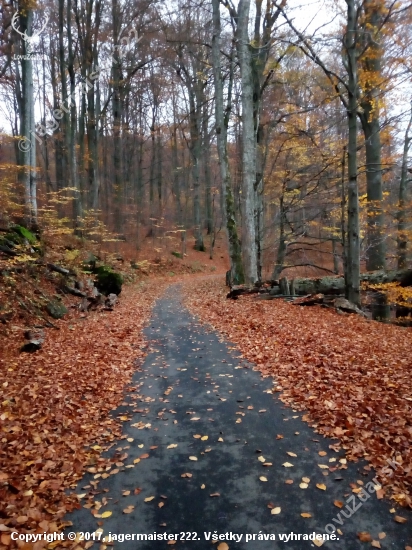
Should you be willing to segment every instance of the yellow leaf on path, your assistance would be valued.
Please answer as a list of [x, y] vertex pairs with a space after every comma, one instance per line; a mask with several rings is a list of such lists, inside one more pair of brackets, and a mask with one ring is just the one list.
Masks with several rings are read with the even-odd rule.
[[318, 466], [322, 469], [329, 469], [329, 466], [327, 465], [322, 464], [318, 464]]
[[285, 453], [292, 457], [297, 457], [297, 455], [295, 453], [291, 452], [289, 452]]
[[119, 418], [121, 419], [119, 420], [126, 421], [128, 420], [128, 417], [126, 416], [120, 416]]
[[203, 489], [207, 488], [206, 487], [205, 483], [204, 485], [203, 483], [200, 488]]
[[402, 524], [407, 522], [407, 519], [403, 517], [397, 515], [395, 516], [394, 517], [394, 521], [398, 522], [396, 523], [400, 523]]
[[218, 545], [217, 550], [229, 550], [229, 547], [227, 543], [223, 542]]
[[318, 455], [319, 454], [321, 456], [326, 456], [327, 454], [327, 452], [323, 451], [319, 451]]
[[310, 478], [306, 477], [302, 477], [302, 481], [306, 483], [309, 483], [310, 482]]
[[141, 459], [139, 458], [137, 458], [133, 461], [135, 465], [136, 464], [139, 463]]
[[162, 508], [164, 506], [164, 502], [159, 502], [158, 505], [159, 508]]
[[195, 456], [189, 456], [189, 460], [193, 461], [197, 461], [199, 459]]
[[106, 512], [102, 513], [101, 517], [104, 518], [110, 517], [112, 515], [112, 511], [104, 511]]
[[200, 420], [200, 417], [193, 417], [189, 420], [194, 421]]
[[202, 435], [201, 440], [204, 441], [208, 440], [208, 436], [206, 435], [204, 436], [203, 437]]
[[144, 500], [144, 502], [148, 502], [152, 501], [155, 497], [153, 496], [149, 496], [151, 497], [146, 497]]
[[260, 481], [265, 482], [267, 482], [268, 481], [266, 477], [265, 476], [261, 476], [259, 477]]
[[131, 492], [130, 490], [124, 490], [123, 492], [122, 490], [122, 495], [125, 496], [129, 496]]
[[199, 439], [202, 437], [200, 434], [196, 434], [192, 436], [194, 437], [192, 438]]
[[301, 513], [301, 516], [305, 518], [309, 518], [313, 516], [309, 513]]
[[132, 437], [128, 438], [127, 439], [128, 442], [133, 442], [134, 440], [134, 438], [130, 438]]
[[324, 484], [316, 484], [316, 487], [321, 490], [326, 490], [326, 485]]
[[283, 466], [289, 468], [289, 467], [293, 467], [293, 464], [289, 463], [290, 462], [286, 462], [282, 464]]
[[262, 456], [259, 456], [258, 459], [258, 460], [263, 463], [267, 460]]
[[276, 507], [271, 510], [271, 515], [276, 515], [280, 514], [281, 510], [281, 507]]
[[134, 509], [134, 505], [129, 505], [129, 506], [124, 509], [123, 508], [123, 513], [126, 514], [130, 514]]
[[383, 539], [386, 537], [386, 533], [385, 532], [381, 532], [378, 534], [378, 538], [382, 540]]
[[167, 449], [172, 449], [177, 447], [179, 445], [177, 444], [171, 444], [167, 446]]
[[223, 442], [224, 441], [222, 437], [219, 437], [218, 440], [219, 442]]
[[144, 444], [139, 444], [138, 446], [139, 448], [143, 448], [144, 446]]
[[343, 502], [338, 500], [334, 500], [334, 505], [339, 508], [342, 508], [344, 504]]
[[373, 540], [372, 541], [371, 546], [377, 548], [381, 548], [381, 545], [379, 541]]
[[324, 544], [324, 541], [322, 540], [316, 539], [312, 542], [314, 542], [315, 546], [320, 547]]
[[301, 483], [300, 483], [299, 487], [302, 489], [306, 489], [308, 488], [308, 484], [303, 482]]
[[241, 423], [242, 421], [239, 417], [236, 421], [236, 423]]

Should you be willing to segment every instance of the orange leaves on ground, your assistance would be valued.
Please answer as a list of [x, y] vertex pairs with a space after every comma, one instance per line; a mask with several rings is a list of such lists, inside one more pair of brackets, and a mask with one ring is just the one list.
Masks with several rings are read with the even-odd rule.
[[[302, 308], [286, 303], [282, 300], [260, 301], [251, 296], [243, 296], [235, 301], [226, 299], [227, 290], [220, 281], [203, 280], [187, 286], [187, 304], [194, 312], [237, 345], [245, 359], [255, 363], [263, 376], [271, 376], [276, 380], [272, 392], [282, 391], [280, 399], [295, 410], [307, 411], [302, 418], [322, 434], [339, 438], [349, 460], [356, 460], [362, 457], [370, 461], [387, 493], [400, 505], [412, 507], [412, 445], [412, 429], [410, 423], [412, 412], [412, 395], [410, 391], [412, 330], [370, 321], [354, 315], [341, 315], [318, 307]], [[393, 468], [388, 465], [387, 459], [398, 464]], [[340, 469], [346, 464], [340, 461]]]
[[[60, 330], [49, 331], [42, 349], [34, 354], [18, 354], [1, 341], [2, 354], [0, 361], [0, 416], [1, 420], [0, 463], [0, 515], [5, 526], [15, 529], [50, 531], [62, 529], [62, 525], [59, 521], [67, 511], [81, 506], [77, 495], [65, 491], [76, 484], [86, 470], [95, 474], [95, 481], [90, 482], [96, 489], [100, 477], [114, 473], [116, 469], [106, 472], [106, 459], [98, 458], [105, 447], [121, 435], [123, 422], [127, 417], [111, 418], [108, 413], [122, 402], [125, 388], [136, 368], [136, 362], [144, 356], [145, 344], [141, 330], [150, 316], [152, 303], [165, 287], [166, 282], [157, 280], [146, 284], [144, 288], [124, 288], [119, 303], [113, 311], [90, 313], [87, 318], [76, 309], [65, 321], [56, 321]], [[108, 517], [109, 511], [101, 513], [101, 518]]]

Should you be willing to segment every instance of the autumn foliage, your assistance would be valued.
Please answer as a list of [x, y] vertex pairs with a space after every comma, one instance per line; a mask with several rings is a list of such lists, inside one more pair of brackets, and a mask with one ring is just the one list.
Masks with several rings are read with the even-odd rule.
[[[364, 457], [375, 468], [385, 493], [402, 506], [412, 507], [412, 425], [411, 360], [412, 330], [386, 325], [351, 315], [339, 315], [335, 312], [319, 308], [300, 308], [279, 300], [267, 302], [245, 296], [236, 301], [225, 299], [226, 291], [221, 282], [214, 280], [187, 289], [189, 307], [206, 322], [210, 323], [238, 345], [245, 358], [254, 363], [263, 376], [272, 376], [276, 381], [281, 400], [295, 409], [308, 412], [302, 417], [320, 433], [339, 440], [338, 445], [345, 449], [348, 459], [356, 461]], [[387, 460], [397, 463], [396, 469], [389, 467]]]
[[0, 533], [2, 544], [8, 547], [11, 543], [7, 527], [20, 532], [52, 532], [60, 530], [64, 525], [62, 519], [66, 512], [78, 506], [78, 498], [68, 490], [73, 489], [87, 467], [105, 464], [105, 459], [99, 457], [103, 448], [121, 434], [121, 420], [108, 414], [122, 402], [124, 390], [145, 351], [145, 343], [141, 330], [150, 315], [153, 301], [162, 291], [167, 283], [157, 280], [151, 283], [143, 283], [123, 290], [121, 303], [111, 312], [98, 311], [87, 317], [78, 310], [71, 314], [69, 321], [55, 321], [61, 330], [53, 331], [53, 338], [47, 338], [42, 349], [34, 354], [18, 354], [13, 345], [3, 350], [0, 362], [1, 382], [0, 503], [0, 523], [7, 528]]

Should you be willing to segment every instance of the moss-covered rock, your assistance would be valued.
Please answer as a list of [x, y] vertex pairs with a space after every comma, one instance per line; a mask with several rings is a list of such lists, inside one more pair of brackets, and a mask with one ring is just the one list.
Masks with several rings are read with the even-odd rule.
[[46, 306], [46, 310], [49, 314], [49, 315], [55, 319], [61, 319], [68, 311], [64, 304], [57, 300], [51, 300]]
[[33, 245], [37, 243], [37, 239], [35, 235], [30, 231], [26, 228], [20, 225], [14, 225], [11, 229], [10, 235], [14, 234], [13, 233], [18, 235], [22, 241], [26, 240], [31, 244]]
[[123, 281], [123, 277], [118, 273], [114, 271], [111, 267], [104, 265], [99, 267], [95, 269], [96, 277], [96, 286], [101, 293], [105, 295], [108, 295], [112, 293], [118, 295], [121, 293]]

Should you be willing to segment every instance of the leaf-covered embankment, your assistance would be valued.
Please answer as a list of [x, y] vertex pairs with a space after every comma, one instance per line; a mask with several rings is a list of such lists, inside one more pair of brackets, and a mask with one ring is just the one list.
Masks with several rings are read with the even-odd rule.
[[[412, 330], [369, 321], [354, 315], [342, 315], [317, 307], [308, 309], [294, 306], [283, 301], [257, 301], [252, 297], [246, 296], [236, 301], [226, 299], [227, 290], [220, 281], [210, 280], [187, 286], [187, 303], [191, 310], [238, 345], [245, 358], [254, 363], [264, 376], [273, 376], [282, 392], [281, 400], [297, 409], [308, 411], [303, 417], [320, 433], [339, 439], [350, 460], [365, 457], [376, 470], [386, 493], [403, 506], [412, 506], [412, 389], [411, 385], [412, 365], [410, 351], [412, 347]], [[394, 471], [388, 466], [387, 459], [399, 463]]]
[[121, 419], [112, 418], [109, 413], [119, 405], [123, 398], [125, 387], [136, 368], [136, 360], [144, 356], [146, 344], [141, 330], [150, 317], [153, 302], [170, 282], [158, 280], [124, 288], [119, 303], [112, 312], [97, 311], [87, 316], [77, 310], [66, 320], [56, 321], [60, 329], [47, 339], [41, 350], [33, 354], [19, 354], [13, 345], [3, 350], [0, 362], [0, 517], [2, 544], [10, 544], [8, 529], [29, 532], [38, 529], [51, 532], [59, 530], [62, 526], [59, 522], [66, 512], [78, 504], [77, 497], [68, 495], [65, 491], [74, 487], [88, 466], [105, 465], [105, 459], [99, 458], [103, 444], [111, 442], [121, 434]]

